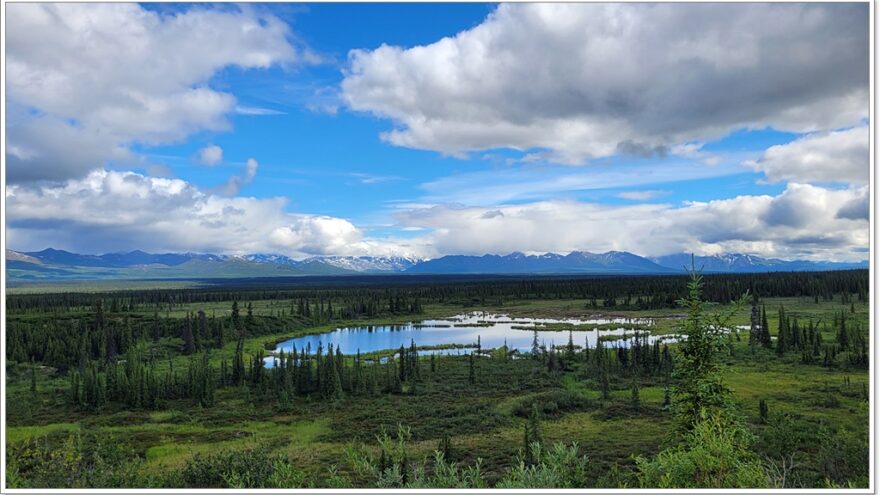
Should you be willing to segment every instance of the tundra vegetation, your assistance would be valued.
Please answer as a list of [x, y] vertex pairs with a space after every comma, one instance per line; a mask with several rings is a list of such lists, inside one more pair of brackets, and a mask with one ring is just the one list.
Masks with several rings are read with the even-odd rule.
[[[321, 283], [273, 281], [122, 290], [15, 293], [7, 296], [6, 369], [6, 482], [8, 487], [379, 487], [630, 487], [773, 487], [868, 487], [869, 378], [868, 275], [867, 270], [815, 273], [594, 278], [586, 277], [486, 278], [415, 277], [346, 284], [345, 279]], [[346, 354], [334, 347], [302, 348], [277, 356], [277, 366], [264, 367], [266, 352], [282, 340], [346, 326], [387, 324], [453, 316], [467, 309], [519, 317], [614, 317], [654, 319], [638, 331], [682, 334], [687, 338], [653, 343], [634, 335], [625, 347], [600, 340], [591, 348], [573, 340], [549, 348], [536, 340], [530, 350], [470, 348], [458, 356], [420, 351], [417, 341], [377, 355]], [[569, 325], [549, 326], [567, 334]]]

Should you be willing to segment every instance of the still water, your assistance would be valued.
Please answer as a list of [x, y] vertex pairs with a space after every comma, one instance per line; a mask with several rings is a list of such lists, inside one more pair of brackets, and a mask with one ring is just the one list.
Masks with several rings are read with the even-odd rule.
[[[325, 350], [331, 344], [346, 354], [365, 353], [398, 348], [402, 345], [408, 347], [413, 340], [417, 346], [434, 346], [455, 344], [465, 349], [422, 350], [419, 354], [465, 354], [476, 347], [478, 339], [483, 349], [497, 348], [506, 344], [508, 348], [526, 352], [531, 350], [534, 334], [532, 326], [551, 323], [568, 323], [578, 326], [572, 332], [575, 345], [582, 347], [586, 343], [594, 349], [600, 336], [620, 336], [614, 340], [603, 339], [606, 346], [629, 346], [629, 338], [636, 333], [635, 326], [653, 326], [653, 320], [620, 318], [604, 319], [572, 319], [512, 318], [506, 315], [475, 312], [444, 319], [426, 320], [404, 324], [343, 327], [330, 332], [299, 337], [279, 343], [274, 352], [289, 352], [295, 347], [298, 352], [309, 345], [313, 354], [320, 343]], [[566, 345], [569, 338], [569, 330], [561, 331], [542, 330], [537, 326], [538, 342], [548, 347]], [[648, 334], [648, 341], [652, 343], [659, 339], [673, 340], [673, 335], [656, 336]], [[267, 366], [272, 366], [274, 358], [270, 356], [266, 360]], [[597, 330], [596, 325], [604, 325], [606, 329]], [[616, 328], [607, 329], [610, 324], [620, 325]], [[530, 327], [526, 331], [519, 327]]]

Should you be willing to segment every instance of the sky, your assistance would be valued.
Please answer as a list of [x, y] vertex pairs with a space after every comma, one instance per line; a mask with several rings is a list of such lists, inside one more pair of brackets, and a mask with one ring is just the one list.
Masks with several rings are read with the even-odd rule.
[[51, 4], [6, 4], [6, 239], [9, 250], [36, 251], [49, 247], [93, 254], [141, 249], [150, 252], [273, 253], [299, 258], [330, 255], [434, 257], [457, 254], [629, 251], [640, 255], [745, 253], [774, 258], [849, 261], [868, 259], [869, 242], [869, 4]]

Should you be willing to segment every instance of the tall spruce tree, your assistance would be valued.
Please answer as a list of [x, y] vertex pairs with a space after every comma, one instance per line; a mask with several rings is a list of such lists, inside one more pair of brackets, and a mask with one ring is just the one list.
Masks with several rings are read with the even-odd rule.
[[183, 328], [183, 332], [182, 337], [184, 343], [183, 346], [183, 353], [187, 355], [192, 354], [195, 350], [195, 345], [193, 333], [193, 328], [191, 314], [187, 313]]

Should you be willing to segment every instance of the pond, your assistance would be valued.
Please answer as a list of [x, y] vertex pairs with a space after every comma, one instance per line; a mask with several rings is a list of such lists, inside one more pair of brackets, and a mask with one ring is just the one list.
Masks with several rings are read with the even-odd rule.
[[[345, 354], [366, 353], [398, 348], [402, 345], [408, 347], [413, 340], [418, 347], [457, 346], [453, 348], [420, 350], [419, 354], [466, 354], [476, 348], [478, 339], [483, 350], [507, 346], [510, 350], [530, 352], [536, 330], [539, 342], [547, 347], [567, 345], [570, 327], [575, 346], [583, 347], [586, 342], [593, 349], [601, 336], [606, 346], [628, 346], [631, 337], [638, 332], [643, 334], [654, 325], [654, 320], [642, 318], [550, 319], [544, 318], [512, 318], [506, 315], [475, 312], [444, 319], [431, 319], [403, 324], [342, 327], [330, 332], [299, 337], [279, 343], [272, 353], [289, 352], [295, 347], [298, 352], [307, 347], [314, 353], [320, 343], [325, 350], [331, 344]], [[663, 340], [674, 341], [675, 335], [653, 335], [647, 333], [648, 341]], [[274, 356], [266, 357], [267, 366], [273, 366]], [[546, 327], [565, 329], [561, 330], [550, 330]]]

